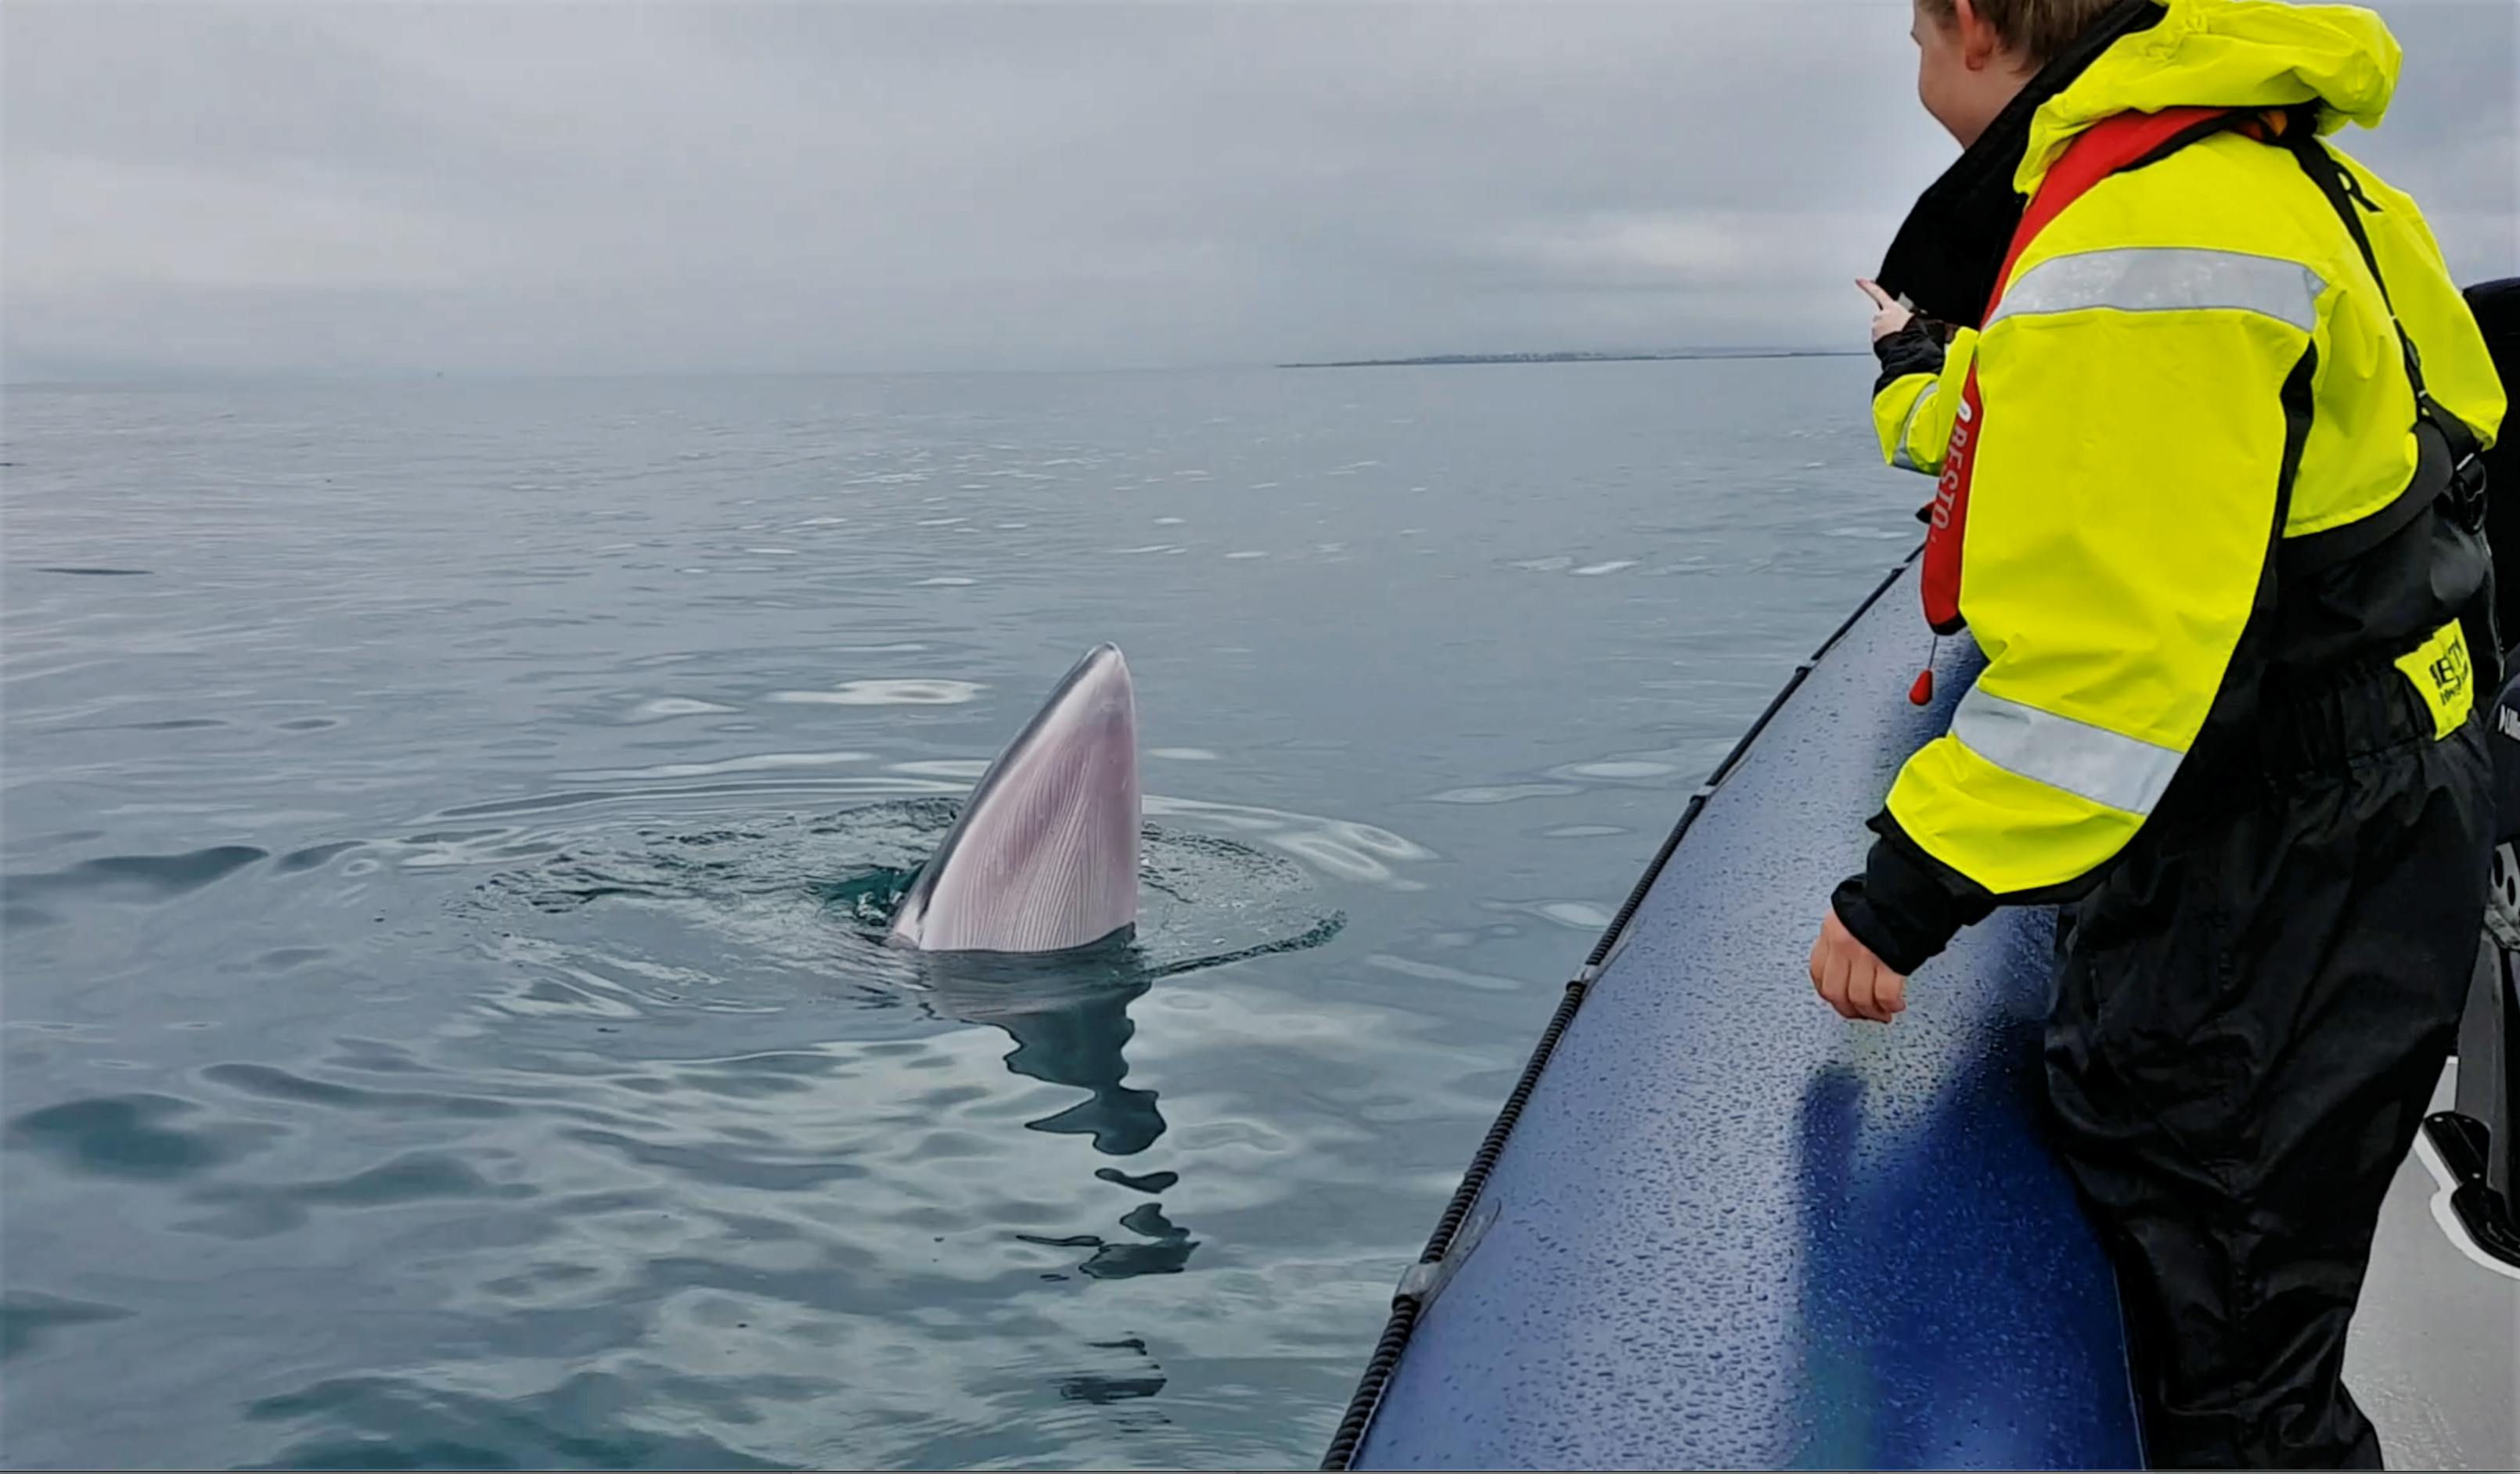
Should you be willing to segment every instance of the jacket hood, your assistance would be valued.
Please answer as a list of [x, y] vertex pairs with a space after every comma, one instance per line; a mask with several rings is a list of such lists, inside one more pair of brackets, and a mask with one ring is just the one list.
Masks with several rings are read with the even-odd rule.
[[2022, 195], [2031, 195], [2072, 139], [2106, 116], [2128, 111], [2157, 112], [2177, 106], [2277, 108], [2315, 102], [2320, 106], [2320, 132], [2332, 131], [2349, 122], [2375, 127], [2385, 112], [2401, 71], [2403, 51], [2380, 18], [2368, 9], [2343, 5], [2295, 5], [2276, 0], [2167, 0], [2159, 23], [2118, 40], [2073, 82], [2038, 110], [2014, 183]]

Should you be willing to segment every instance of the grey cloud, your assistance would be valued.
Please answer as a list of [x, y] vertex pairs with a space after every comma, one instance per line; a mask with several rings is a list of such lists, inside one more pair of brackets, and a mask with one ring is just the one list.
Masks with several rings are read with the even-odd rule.
[[[815, 370], [1169, 365], [1509, 347], [1855, 342], [1864, 314], [1847, 279], [1872, 266], [1901, 211], [1951, 150], [1916, 108], [1901, 0], [1661, 0], [1657, 3], [797, 5], [156, 5], [13, 0], [0, 26], [0, 201], [5, 201], [6, 372]], [[2462, 275], [2506, 274], [2520, 262], [2511, 5], [2415, 2], [2381, 6], [2408, 49], [2408, 78], [2387, 126], [2356, 150], [2423, 201]]]

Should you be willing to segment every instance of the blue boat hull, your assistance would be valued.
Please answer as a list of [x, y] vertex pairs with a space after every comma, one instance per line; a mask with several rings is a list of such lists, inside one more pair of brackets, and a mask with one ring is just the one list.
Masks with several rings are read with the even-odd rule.
[[1944, 641], [1934, 703], [1920, 710], [1906, 695], [1927, 643], [1904, 566], [1808, 666], [1699, 798], [1583, 974], [1405, 1292], [1332, 1460], [1378, 1468], [2139, 1467], [2141, 1461], [2112, 1273], [2039, 1129], [2040, 1047], [2053, 921], [2046, 910], [2002, 911], [1917, 975], [1905, 1016], [1891, 1028], [1843, 1022], [1812, 994], [1805, 960], [1828, 893], [1862, 864], [1868, 818], [1906, 756], [1945, 728], [1980, 658], [1966, 640]]

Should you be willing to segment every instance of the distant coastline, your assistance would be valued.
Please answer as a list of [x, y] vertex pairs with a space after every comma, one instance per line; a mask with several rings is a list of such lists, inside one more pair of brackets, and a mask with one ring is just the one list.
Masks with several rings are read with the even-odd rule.
[[1689, 349], [1658, 351], [1591, 351], [1472, 354], [1452, 354], [1406, 358], [1286, 363], [1276, 366], [1282, 369], [1321, 369], [1523, 364], [1598, 363], [1807, 358], [1869, 356], [1866, 349]]

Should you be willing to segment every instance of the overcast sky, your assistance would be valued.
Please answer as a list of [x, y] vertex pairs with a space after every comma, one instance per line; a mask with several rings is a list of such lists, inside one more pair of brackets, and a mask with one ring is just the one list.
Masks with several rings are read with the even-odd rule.
[[[1147, 367], [1475, 350], [1768, 344], [1860, 346], [1867, 313], [1849, 279], [1873, 267], [1904, 206], [1954, 154], [1915, 105], [1907, 0], [1652, 0], [1648, 3], [957, 3], [252, 4], [11, 0], [0, 12], [0, 369], [10, 380], [164, 372], [636, 372]], [[2386, 127], [2346, 142], [2423, 201], [2463, 280], [2520, 272], [2514, 0], [2383, 0], [2409, 59]]]

